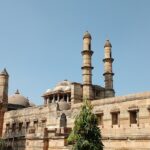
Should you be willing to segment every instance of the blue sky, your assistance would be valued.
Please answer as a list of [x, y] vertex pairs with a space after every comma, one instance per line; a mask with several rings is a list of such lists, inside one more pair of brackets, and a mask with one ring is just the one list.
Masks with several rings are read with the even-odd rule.
[[37, 104], [42, 104], [43, 102], [41, 96], [46, 89], [54, 87], [57, 82], [66, 79], [71, 81], [82, 82], [81, 70], [82, 60], [81, 54], [82, 46], [82, 39], [83, 33], [87, 30], [92, 34], [92, 49], [94, 53], [92, 61], [94, 67], [93, 74], [93, 83], [103, 86], [104, 84], [103, 71], [103, 64], [102, 60], [104, 55], [104, 46], [105, 40], [109, 37], [112, 44], [112, 54], [115, 60], [113, 66], [113, 70], [115, 74], [114, 79], [114, 87], [116, 91], [116, 95], [123, 95], [146, 91], [150, 91], [150, 58], [150, 48], [149, 44], [150, 36], [150, 0], [89, 0], [11, 0], [0, 0], [0, 70], [6, 67], [10, 75], [9, 84], [9, 93], [10, 95], [14, 93], [16, 89], [19, 89], [22, 94], [30, 99]]

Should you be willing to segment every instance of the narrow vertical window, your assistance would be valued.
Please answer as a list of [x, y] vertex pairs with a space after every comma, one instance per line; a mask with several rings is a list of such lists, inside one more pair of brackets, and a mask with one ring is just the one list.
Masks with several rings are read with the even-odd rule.
[[96, 114], [98, 119], [98, 125], [103, 126], [103, 113], [99, 113], [101, 114]]
[[114, 125], [118, 125], [116, 126], [120, 127], [120, 110], [119, 109], [115, 109], [111, 111], [111, 116], [112, 128]]
[[139, 108], [136, 106], [132, 106], [128, 108], [129, 116], [129, 123], [131, 127], [131, 125], [135, 125], [139, 126]]
[[130, 124], [137, 124], [137, 118], [138, 120], [137, 115], [137, 111], [132, 111], [128, 112], [130, 113]]
[[5, 132], [8, 133], [9, 133], [10, 126], [9, 122], [7, 125], [6, 123], [6, 128]]
[[26, 122], [26, 132], [27, 132], [29, 128], [30, 122]]
[[37, 130], [38, 126], [38, 121], [34, 121], [34, 129]]
[[42, 120], [41, 123], [42, 123], [42, 127], [46, 127], [46, 120]]
[[13, 123], [12, 126], [12, 132], [15, 132], [16, 128], [16, 123]]
[[118, 113], [114, 112], [113, 114], [112, 112], [112, 125], [118, 125]]
[[19, 124], [19, 131], [23, 130], [22, 129], [23, 123], [21, 121]]

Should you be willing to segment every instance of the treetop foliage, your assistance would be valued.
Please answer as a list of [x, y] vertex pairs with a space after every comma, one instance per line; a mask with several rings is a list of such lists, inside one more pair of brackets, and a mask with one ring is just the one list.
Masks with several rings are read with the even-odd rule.
[[73, 143], [73, 150], [103, 150], [103, 145], [101, 139], [101, 134], [100, 130], [98, 126], [98, 120], [97, 116], [93, 113], [92, 112], [93, 107], [87, 99], [85, 99], [82, 106], [81, 105], [81, 110], [79, 114], [76, 117], [74, 123], [74, 127], [68, 138], [68, 143]]

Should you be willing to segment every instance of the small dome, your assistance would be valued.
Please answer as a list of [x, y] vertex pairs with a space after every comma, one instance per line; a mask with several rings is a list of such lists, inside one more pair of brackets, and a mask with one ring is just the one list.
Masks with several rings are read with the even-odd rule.
[[29, 100], [23, 96], [21, 95], [20, 94], [18, 90], [15, 92], [16, 93], [8, 97], [8, 103], [11, 104], [20, 105], [26, 107], [30, 106], [29, 105]]
[[70, 108], [70, 104], [65, 101], [62, 99], [62, 101], [61, 99], [59, 103], [58, 101], [59, 110], [62, 110], [60, 111], [65, 110], [69, 110]]
[[83, 40], [85, 38], [90, 38], [91, 39], [92, 38], [89, 32], [87, 31], [86, 31], [83, 36]]
[[112, 47], [112, 46], [109, 40], [106, 40], [104, 47], [104, 48], [107, 47]]

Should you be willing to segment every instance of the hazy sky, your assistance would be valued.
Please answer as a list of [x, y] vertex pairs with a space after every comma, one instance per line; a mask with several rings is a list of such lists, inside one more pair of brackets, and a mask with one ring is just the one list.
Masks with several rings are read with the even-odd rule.
[[34, 103], [39, 104], [43, 103], [41, 96], [48, 88], [53, 88], [57, 82], [67, 79], [71, 81], [82, 82], [81, 68], [82, 62], [81, 52], [82, 48], [82, 39], [83, 33], [87, 30], [92, 34], [92, 49], [94, 53], [92, 61], [94, 67], [93, 74], [93, 83], [103, 86], [104, 84], [103, 71], [103, 64], [102, 60], [104, 55], [104, 46], [105, 40], [109, 37], [112, 44], [112, 55], [115, 60], [113, 64], [113, 70], [115, 74], [114, 79], [114, 88], [116, 92], [116, 95], [124, 95], [139, 92], [150, 91], [150, 41], [150, 0], [0, 0], [0, 70], [6, 67], [10, 76], [9, 83], [9, 95], [13, 94], [18, 88], [24, 96], [29, 97]]

